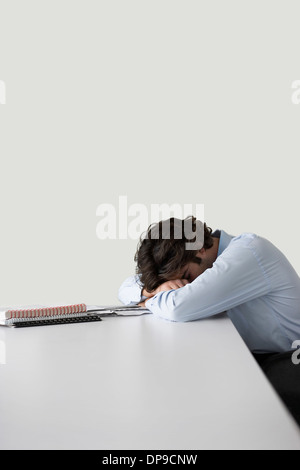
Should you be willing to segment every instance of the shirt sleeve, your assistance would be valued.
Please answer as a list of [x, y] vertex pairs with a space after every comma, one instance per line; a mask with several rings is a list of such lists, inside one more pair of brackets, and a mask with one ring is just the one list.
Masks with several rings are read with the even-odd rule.
[[136, 275], [128, 278], [122, 283], [119, 289], [118, 293], [118, 297], [121, 302], [126, 305], [135, 305], [145, 300], [147, 297], [142, 296], [142, 292], [143, 286], [140, 281], [140, 275]]
[[248, 246], [239, 246], [232, 243], [231, 248], [226, 250], [217, 259], [212, 268], [208, 269], [191, 283], [181, 288], [160, 293], [149, 299], [145, 305], [153, 314], [162, 318], [174, 321], [191, 321], [211, 316], [225, 311], [266, 294], [270, 291], [270, 285], [268, 279], [253, 250]]

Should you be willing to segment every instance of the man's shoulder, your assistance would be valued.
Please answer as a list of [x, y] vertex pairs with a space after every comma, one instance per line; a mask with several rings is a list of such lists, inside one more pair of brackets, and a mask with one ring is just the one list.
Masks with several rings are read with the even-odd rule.
[[239, 235], [232, 238], [232, 242], [239, 243], [239, 242], [244, 243], [250, 243], [254, 241], [257, 241], [262, 238], [261, 237], [255, 233], [249, 232], [244, 232]]
[[255, 233], [249, 232], [244, 232], [237, 236], [233, 237], [229, 246], [234, 249], [235, 248], [244, 248], [253, 252], [262, 254], [277, 251], [276, 247], [267, 239]]
[[242, 248], [253, 250], [258, 250], [261, 248], [265, 247], [267, 245], [273, 245], [268, 240], [257, 234], [252, 232], [244, 232], [239, 235], [235, 236], [232, 236], [231, 240], [228, 246], [229, 249]]
[[224, 247], [222, 249], [232, 247], [238, 245], [246, 245], [254, 242], [259, 240], [261, 237], [254, 233], [248, 232], [244, 232], [236, 236], [237, 235], [232, 235], [223, 230], [221, 230], [220, 244]]

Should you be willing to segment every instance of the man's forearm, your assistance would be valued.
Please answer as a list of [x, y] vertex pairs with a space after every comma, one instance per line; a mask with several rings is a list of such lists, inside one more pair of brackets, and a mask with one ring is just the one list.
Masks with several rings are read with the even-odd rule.
[[157, 293], [173, 289], [177, 289], [185, 285], [189, 282], [184, 279], [180, 279], [168, 281], [163, 283], [157, 287], [154, 291], [150, 292], [145, 289], [140, 282], [139, 276], [135, 275], [128, 278], [123, 282], [119, 289], [119, 300], [123, 303], [128, 305], [131, 304], [140, 304], [154, 297]]
[[144, 288], [143, 287], [142, 294], [142, 295], [147, 298], [141, 303], [138, 305], [145, 306], [146, 301], [153, 297], [160, 292], [163, 292], [171, 290], [175, 290], [180, 288], [183, 287], [189, 283], [186, 279], [176, 279], [164, 282], [157, 287], [154, 291], [150, 292], [149, 292]]

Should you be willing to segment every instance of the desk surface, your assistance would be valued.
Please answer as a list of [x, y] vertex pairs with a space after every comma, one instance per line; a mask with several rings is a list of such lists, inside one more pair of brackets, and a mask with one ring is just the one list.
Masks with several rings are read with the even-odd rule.
[[300, 434], [297, 426], [267, 381], [228, 318], [224, 316], [188, 323], [174, 323], [156, 319], [151, 314], [140, 317], [107, 318], [98, 323], [15, 329], [0, 328], [0, 449], [144, 449], [148, 450], [219, 449], [300, 449]]

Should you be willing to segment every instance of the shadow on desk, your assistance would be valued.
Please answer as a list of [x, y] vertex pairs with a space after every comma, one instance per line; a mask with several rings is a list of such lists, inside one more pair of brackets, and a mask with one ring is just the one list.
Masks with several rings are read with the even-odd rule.
[[253, 354], [266, 376], [291, 413], [300, 427], [300, 363], [298, 366], [292, 362], [292, 356], [295, 350], [282, 353], [262, 354]]

